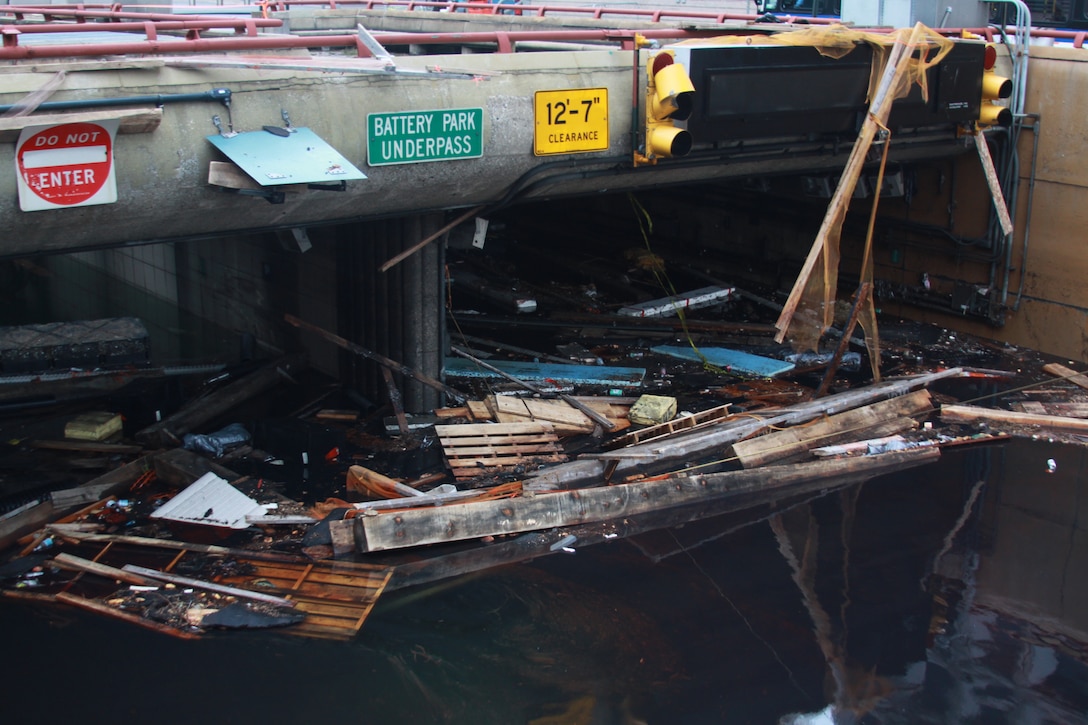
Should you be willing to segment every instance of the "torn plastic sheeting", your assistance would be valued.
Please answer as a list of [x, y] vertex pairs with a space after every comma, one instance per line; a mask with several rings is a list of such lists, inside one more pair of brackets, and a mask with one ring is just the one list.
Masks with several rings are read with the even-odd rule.
[[207, 611], [200, 618], [200, 626], [234, 629], [249, 629], [279, 627], [295, 624], [304, 620], [306, 615], [294, 611], [268, 607], [258, 608], [250, 604], [239, 602], [234, 602], [220, 609]]
[[250, 442], [250, 433], [239, 422], [229, 425], [214, 433], [208, 434], [186, 434], [183, 439], [183, 447], [187, 450], [207, 453], [220, 458], [229, 448]]

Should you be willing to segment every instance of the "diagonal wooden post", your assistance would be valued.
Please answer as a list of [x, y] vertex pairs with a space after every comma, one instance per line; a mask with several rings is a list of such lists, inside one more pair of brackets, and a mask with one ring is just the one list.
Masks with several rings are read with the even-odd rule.
[[910, 63], [913, 51], [924, 36], [925, 26], [918, 22], [914, 27], [906, 43], [895, 42], [870, 107], [813, 245], [775, 326], [778, 331], [775, 337], [776, 342], [782, 342], [790, 325], [813, 270], [823, 254], [824, 264], [828, 264], [826, 249], [829, 237], [836, 227], [841, 225], [841, 215], [848, 206], [867, 156], [878, 130], [886, 124], [895, 97], [894, 93]]
[[1011, 235], [1014, 229], [1007, 205], [988, 146], [988, 143], [983, 133], [977, 132], [974, 136], [974, 141], [984, 172], [1002, 230], [1005, 236]]

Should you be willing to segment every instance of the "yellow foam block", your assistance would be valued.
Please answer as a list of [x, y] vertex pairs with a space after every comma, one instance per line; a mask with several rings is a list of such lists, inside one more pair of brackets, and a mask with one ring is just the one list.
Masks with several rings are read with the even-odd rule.
[[101, 441], [106, 439], [122, 430], [122, 415], [103, 411], [80, 414], [66, 423], [64, 432], [65, 438], [80, 440]]
[[645, 425], [654, 425], [668, 421], [675, 417], [677, 410], [677, 401], [674, 397], [651, 395], [646, 394], [641, 396], [631, 407], [628, 414], [629, 420], [633, 423]]

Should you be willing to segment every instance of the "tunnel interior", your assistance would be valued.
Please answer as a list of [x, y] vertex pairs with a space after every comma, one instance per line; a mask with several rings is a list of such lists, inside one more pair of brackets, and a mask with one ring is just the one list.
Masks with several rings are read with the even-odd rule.
[[[585, 316], [614, 314], [628, 306], [715, 285], [736, 288], [729, 300], [689, 314], [692, 319], [764, 326], [773, 323], [812, 244], [838, 179], [832, 173], [772, 176], [625, 192], [525, 201], [463, 223], [390, 266], [391, 261], [443, 227], [462, 210], [404, 217], [11, 260], [4, 263], [4, 325], [125, 316], [139, 316], [149, 328], [155, 365], [250, 364], [257, 358], [305, 352], [312, 367], [372, 402], [385, 399], [388, 388], [381, 365], [284, 322], [287, 314], [437, 379], [452, 342], [466, 343], [466, 334], [561, 357], [559, 346], [573, 344], [594, 329]], [[990, 213], [977, 194], [960, 193], [981, 183], [977, 161], [969, 156], [889, 165], [880, 195], [875, 192], [875, 166], [868, 167], [850, 204], [842, 236], [838, 294], [845, 304], [855, 292], [872, 204], [880, 199], [873, 234], [877, 309], [889, 315], [908, 316], [922, 308], [999, 323], [1001, 311], [993, 306], [993, 266], [999, 253], [987, 231]], [[407, 411], [423, 412], [443, 404], [441, 394], [394, 370]], [[769, 351], [776, 346], [762, 327], [758, 338], [739, 336], [732, 342]]]

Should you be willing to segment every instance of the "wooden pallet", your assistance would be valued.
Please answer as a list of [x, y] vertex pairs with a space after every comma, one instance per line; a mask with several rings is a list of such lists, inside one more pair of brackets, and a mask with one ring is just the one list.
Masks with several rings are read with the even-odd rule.
[[552, 425], [546, 422], [440, 425], [435, 426], [442, 445], [447, 464], [456, 479], [463, 480], [474, 478], [484, 472], [500, 471], [522, 465], [566, 461], [567, 457], [560, 445]]
[[[222, 575], [208, 581], [214, 585], [222, 585], [291, 600], [297, 611], [305, 615], [304, 620], [279, 630], [287, 634], [324, 639], [349, 640], [357, 634], [392, 575], [393, 568], [364, 563], [312, 560], [269, 552], [250, 551], [167, 540], [107, 535], [85, 537], [77, 549], [81, 557], [96, 564], [118, 569], [133, 563], [167, 573], [174, 573], [187, 558], [195, 556], [221, 556], [243, 564], [245, 573]], [[101, 597], [115, 589], [114, 582], [90, 572], [84, 572], [60, 591], [43, 593], [43, 598], [66, 603], [119, 618], [126, 618], [125, 614], [111, 609]], [[166, 626], [136, 622], [178, 636], [178, 631]]]
[[249, 561], [257, 570], [242, 577], [225, 577], [217, 581], [246, 589], [276, 594], [296, 602], [296, 609], [307, 616], [303, 621], [286, 629], [287, 633], [309, 637], [345, 640], [353, 638], [357, 634], [392, 575], [392, 568], [344, 562], [317, 561], [305, 563], [258, 561]]
[[609, 441], [605, 448], [610, 450], [641, 443], [683, 432], [691, 431], [727, 420], [735, 414], [730, 413], [731, 404], [726, 404], [693, 414], [678, 417], [666, 422], [634, 431]]

